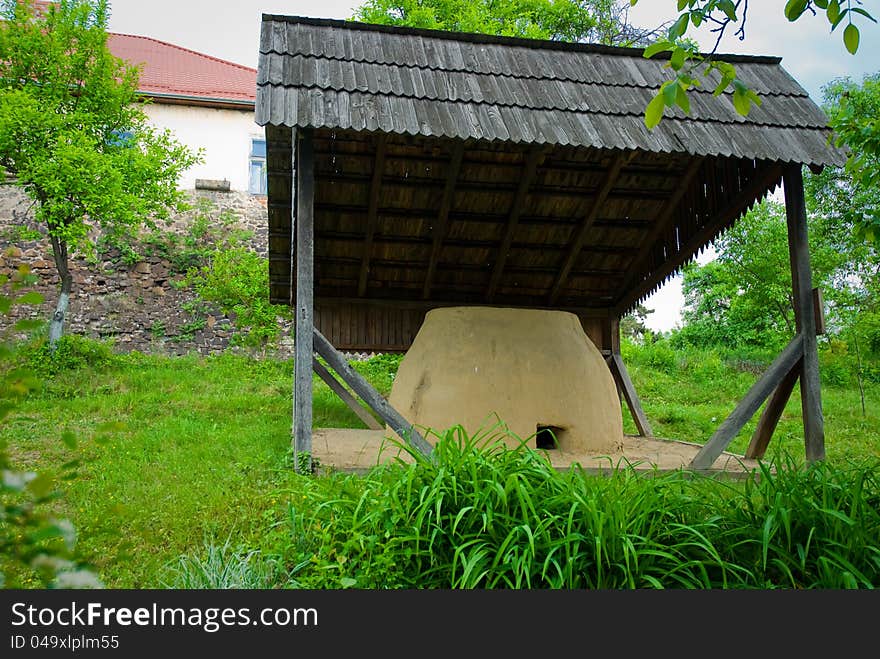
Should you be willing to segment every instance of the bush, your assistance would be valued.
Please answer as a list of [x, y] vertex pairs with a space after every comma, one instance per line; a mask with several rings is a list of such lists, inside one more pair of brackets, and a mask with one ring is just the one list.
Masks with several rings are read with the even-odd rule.
[[50, 377], [62, 372], [86, 369], [101, 371], [117, 363], [120, 358], [113, 352], [113, 343], [106, 341], [100, 341], [77, 335], [69, 334], [61, 337], [57, 343], [54, 353], [46, 340], [40, 339], [23, 350], [23, 355], [29, 368], [42, 377]]
[[289, 316], [290, 311], [286, 306], [270, 304], [268, 297], [269, 283], [268, 261], [249, 248], [235, 246], [219, 249], [212, 254], [207, 265], [189, 271], [185, 280], [205, 302], [217, 304], [223, 312], [232, 315], [236, 331], [231, 343], [255, 347], [262, 347], [277, 340], [281, 330], [278, 318]]

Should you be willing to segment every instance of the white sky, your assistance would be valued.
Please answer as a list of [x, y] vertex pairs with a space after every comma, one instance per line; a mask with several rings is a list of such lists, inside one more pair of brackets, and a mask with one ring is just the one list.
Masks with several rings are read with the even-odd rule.
[[[221, 0], [111, 0], [110, 31], [153, 37], [221, 58], [256, 68], [261, 17], [262, 13], [345, 19], [351, 17], [360, 0], [294, 0], [285, 2], [274, 0], [251, 1]], [[849, 76], [859, 81], [863, 75], [880, 70], [880, 27], [865, 20], [857, 21], [862, 33], [860, 50], [856, 56], [850, 55], [843, 46], [841, 35], [842, 26], [829, 38], [830, 27], [823, 16], [806, 16], [790, 24], [783, 15], [784, 0], [761, 0], [752, 2], [745, 41], [739, 41], [729, 28], [719, 52], [782, 56], [785, 68], [811, 95], [817, 102], [821, 101], [821, 87], [836, 77]], [[647, 324], [655, 330], [669, 330], [679, 322], [682, 302], [680, 278], [674, 278], [646, 302], [646, 306], [654, 311]], [[675, 15], [675, 0], [641, 0], [631, 14], [632, 23], [652, 26]], [[703, 29], [693, 34], [703, 48], [714, 46], [715, 36]], [[864, 6], [876, 16], [880, 16], [880, 1], [865, 0]]]

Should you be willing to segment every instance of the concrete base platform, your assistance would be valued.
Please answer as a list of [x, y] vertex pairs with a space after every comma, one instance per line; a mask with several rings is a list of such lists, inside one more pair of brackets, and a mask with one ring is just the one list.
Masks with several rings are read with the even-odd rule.
[[[576, 464], [593, 473], [602, 473], [629, 465], [638, 471], [651, 472], [667, 472], [685, 469], [702, 446], [698, 444], [655, 438], [625, 436], [622, 450], [618, 453], [607, 455], [573, 454], [553, 450], [545, 451], [553, 467], [565, 470]], [[413, 459], [395, 443], [389, 439], [389, 433], [384, 430], [344, 429], [314, 429], [313, 434], [313, 458], [317, 460], [319, 469], [362, 473], [379, 464], [399, 459], [409, 462]], [[725, 452], [716, 460], [711, 469], [701, 471], [701, 473], [729, 475], [733, 477], [746, 477], [759, 469], [758, 462]]]

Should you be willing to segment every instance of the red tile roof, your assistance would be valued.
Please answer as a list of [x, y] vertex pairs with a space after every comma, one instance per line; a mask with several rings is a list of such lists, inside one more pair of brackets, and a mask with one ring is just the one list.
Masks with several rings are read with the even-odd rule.
[[256, 91], [256, 69], [237, 64], [152, 38], [125, 34], [109, 33], [108, 46], [113, 55], [136, 65], [143, 65], [140, 78], [139, 90], [147, 95], [183, 97], [195, 99], [254, 103]]
[[[190, 100], [205, 104], [254, 104], [256, 91], [256, 69], [230, 62], [169, 43], [148, 37], [114, 33], [108, 33], [108, 46], [112, 54], [135, 65], [142, 65], [140, 78], [139, 91], [158, 100], [182, 102]], [[39, 0], [33, 3], [37, 14], [43, 16], [51, 2]]]

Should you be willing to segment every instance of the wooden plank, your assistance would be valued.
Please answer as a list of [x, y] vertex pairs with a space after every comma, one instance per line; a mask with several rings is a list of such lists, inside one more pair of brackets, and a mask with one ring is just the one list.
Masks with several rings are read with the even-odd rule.
[[402, 438], [422, 453], [427, 456], [432, 455], [433, 448], [404, 417], [391, 406], [371, 384], [351, 367], [343, 355], [333, 347], [327, 339], [315, 327], [313, 337], [315, 350], [356, 394], [384, 421]]
[[380, 134], [377, 139], [369, 197], [366, 230], [366, 236], [364, 241], [361, 268], [359, 276], [358, 297], [365, 297], [369, 273], [369, 268], [373, 242], [378, 219], [378, 204], [384, 168], [386, 148], [386, 138], [385, 134]]
[[764, 457], [770, 441], [791, 395], [800, 374], [802, 362], [798, 361], [773, 392], [763, 411], [744, 457], [752, 459], [760, 459]]
[[548, 306], [554, 306], [568, 278], [569, 274], [581, 252], [587, 233], [594, 224], [605, 201], [614, 187], [622, 169], [635, 154], [635, 152], [618, 154], [613, 160], [593, 200], [589, 210], [583, 218], [570, 243], [567, 254], [564, 260], [548, 297]]
[[668, 228], [684, 195], [690, 191], [695, 177], [700, 170], [705, 159], [701, 157], [695, 157], [688, 166], [656, 220], [652, 228], [642, 241], [638, 251], [635, 256], [620, 290], [620, 295], [624, 295], [628, 290], [636, 284], [640, 275], [640, 271], [656, 242]]
[[798, 331], [803, 337], [803, 362], [800, 379], [802, 414], [804, 427], [806, 459], [809, 463], [825, 458], [824, 435], [824, 421], [822, 407], [818, 358], [818, 351], [811, 277], [804, 190], [801, 164], [787, 164], [784, 173], [784, 187], [789, 247], [793, 287], [795, 294], [794, 304]]
[[296, 188], [293, 192], [296, 200], [296, 214], [294, 224], [296, 239], [295, 243], [296, 265], [294, 402], [294, 457], [296, 470], [311, 473], [312, 389], [313, 380], [312, 373], [313, 349], [309, 339], [314, 329], [314, 226], [313, 207], [315, 183], [312, 133], [311, 129], [300, 129], [297, 134], [297, 146], [294, 165], [296, 169]]
[[528, 192], [544, 154], [543, 148], [531, 149], [527, 156], [521, 173], [520, 182], [509, 213], [501, 243], [498, 251], [486, 296], [486, 300], [491, 303], [502, 277], [505, 265]]
[[639, 398], [620, 354], [612, 352], [607, 361], [619, 390], [623, 395], [640, 435], [644, 437], [653, 437], [653, 431], [644, 412]]
[[794, 367], [804, 354], [804, 343], [802, 335], [798, 334], [775, 360], [763, 375], [750, 389], [745, 396], [691, 461], [690, 469], [709, 469], [734, 438], [760, 407], [764, 401]]
[[313, 358], [313, 368], [315, 372], [328, 386], [370, 429], [377, 430], [381, 430], [383, 427], [368, 411], [364, 409], [345, 387], [315, 358]]
[[455, 188], [462, 162], [464, 150], [464, 142], [457, 141], [453, 148], [443, 193], [437, 217], [432, 232], [432, 248], [422, 292], [422, 298], [426, 300], [430, 297], [434, 276], [439, 259], [443, 241], [446, 235], [448, 226], [448, 218], [454, 196]]
[[767, 192], [782, 174], [782, 168], [777, 162], [766, 166], [763, 173], [759, 174], [753, 182], [729, 200], [727, 204], [701, 229], [683, 245], [678, 253], [668, 257], [664, 263], [640, 283], [636, 283], [628, 292], [625, 291], [615, 307], [615, 311], [619, 316], [629, 312], [632, 305], [661, 283], [668, 276], [693, 256], [700, 248], [704, 246], [724, 228], [741, 215], [748, 204]]
[[827, 330], [826, 325], [826, 321], [824, 311], [824, 296], [821, 288], [814, 288], [812, 292], [813, 296], [813, 300], [814, 314], [816, 326], [816, 334], [820, 336], [825, 334]]

